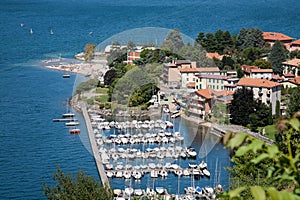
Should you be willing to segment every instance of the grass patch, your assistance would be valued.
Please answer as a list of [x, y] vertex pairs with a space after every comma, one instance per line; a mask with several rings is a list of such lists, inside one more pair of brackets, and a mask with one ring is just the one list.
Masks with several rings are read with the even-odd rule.
[[[264, 136], [270, 139], [275, 140], [275, 135], [278, 131], [275, 126], [275, 124], [271, 125], [270, 125], [263, 127], [265, 128], [265, 132], [266, 134]], [[262, 133], [262, 129], [261, 127], [261, 131]]]
[[107, 94], [103, 94], [103, 95], [96, 97], [95, 96], [95, 100], [101, 103], [105, 103], [108, 102], [108, 95]]
[[95, 93], [100, 94], [107, 94], [108, 88], [96, 88], [96, 89]]

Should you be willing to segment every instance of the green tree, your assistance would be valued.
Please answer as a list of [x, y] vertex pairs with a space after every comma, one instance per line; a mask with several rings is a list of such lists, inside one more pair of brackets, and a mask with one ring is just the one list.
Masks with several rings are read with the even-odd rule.
[[117, 73], [115, 69], [111, 69], [107, 71], [104, 76], [104, 84], [110, 86], [117, 77]]
[[127, 46], [128, 49], [130, 50], [134, 50], [136, 48], [136, 44], [132, 41], [128, 41]]
[[161, 46], [161, 48], [175, 53], [179, 51], [184, 45], [184, 44], [180, 31], [177, 29], [169, 31], [169, 32], [166, 39], [163, 42]]
[[263, 103], [260, 101], [256, 101], [255, 104], [255, 112], [249, 115], [250, 127], [251, 130], [256, 132], [258, 127], [262, 127], [273, 124], [272, 112], [272, 108], [264, 103]]
[[57, 172], [54, 173], [52, 178], [56, 183], [53, 187], [49, 186], [45, 183], [43, 183], [43, 187], [46, 198], [50, 200], [65, 199], [75, 199], [98, 200], [108, 200], [113, 199], [113, 195], [111, 190], [106, 187], [103, 187], [100, 183], [95, 181], [93, 177], [89, 177], [83, 172], [77, 172], [76, 177], [72, 177], [72, 175], [64, 174], [62, 170], [57, 166]]
[[277, 74], [282, 74], [282, 69], [281, 71], [282, 63], [282, 62], [286, 60], [287, 56], [286, 50], [284, 46], [282, 45], [280, 41], [277, 40], [272, 47], [270, 53], [268, 57], [268, 61], [271, 63], [273, 68], [273, 72]]
[[291, 52], [290, 53], [290, 57], [289, 55], [290, 59], [297, 58], [299, 59], [300, 57], [300, 51], [297, 49]]
[[238, 50], [242, 51], [248, 47], [261, 48], [264, 46], [264, 42], [261, 30], [253, 28], [252, 29], [248, 29], [242, 28], [237, 36], [236, 41], [236, 46]]
[[[243, 133], [239, 133], [235, 136], [231, 133], [226, 134], [223, 140], [227, 147], [234, 151], [232, 160], [235, 164], [231, 172], [236, 179], [232, 179], [234, 184], [231, 190], [221, 195], [222, 199], [254, 199], [267, 200], [265, 199], [275, 200], [279, 199], [296, 200], [300, 200], [300, 175], [299, 171], [300, 165], [300, 161], [299, 157], [300, 149], [299, 141], [293, 150], [292, 145], [293, 140], [292, 135], [300, 135], [300, 112], [297, 112], [292, 118], [279, 121], [277, 128], [282, 131], [281, 134], [285, 136], [285, 140], [286, 150], [282, 150], [277, 144], [269, 145], [262, 141]], [[255, 176], [256, 174], [260, 177]]]
[[286, 109], [287, 115], [288, 117], [292, 116], [295, 112], [300, 110], [300, 87], [297, 87], [292, 90], [292, 93], [287, 104], [287, 111]]
[[255, 66], [257, 66], [261, 69], [272, 69], [272, 64], [270, 62], [263, 59], [258, 59], [254, 61], [253, 64]]
[[255, 102], [253, 96], [253, 91], [245, 88], [241, 88], [243, 89], [239, 89], [234, 93], [232, 102], [229, 108], [231, 116], [231, 123], [235, 124], [240, 125], [246, 126], [249, 122], [249, 115], [254, 112], [255, 106]]
[[280, 106], [280, 102], [278, 99], [276, 102], [276, 108], [275, 119], [278, 119], [281, 115]]

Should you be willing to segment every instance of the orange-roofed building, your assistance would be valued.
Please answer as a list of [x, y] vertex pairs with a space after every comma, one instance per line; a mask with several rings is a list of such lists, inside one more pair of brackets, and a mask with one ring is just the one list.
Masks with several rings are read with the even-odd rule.
[[276, 32], [263, 32], [263, 37], [264, 41], [269, 43], [272, 47], [276, 40], [277, 40], [284, 44], [287, 47], [289, 47], [290, 44], [293, 40], [294, 39], [284, 34]]
[[251, 69], [250, 72], [250, 78], [262, 78], [266, 79], [271, 80], [273, 73], [273, 69]]
[[290, 46], [289, 51], [291, 51], [300, 50], [300, 39], [296, 40], [290, 43]]
[[300, 85], [300, 76], [297, 76], [297, 77], [287, 80], [281, 82], [280, 84], [285, 88], [290, 88], [299, 87]]
[[298, 75], [298, 68], [300, 65], [300, 59], [296, 58], [283, 62], [282, 63], [282, 73], [285, 74], [294, 74], [294, 77]]
[[219, 53], [215, 52], [209, 52], [211, 53], [206, 53], [206, 57], [211, 59], [215, 58], [219, 60], [222, 60], [224, 56], [225, 55], [220, 55]]
[[279, 83], [271, 81], [266, 79], [252, 78], [241, 78], [237, 84], [237, 88], [242, 88], [244, 87], [252, 90], [253, 92], [254, 98], [260, 100], [264, 103], [268, 105], [272, 104], [272, 114], [275, 115], [276, 111], [276, 103], [277, 101], [281, 102], [281, 88]]
[[259, 67], [257, 66], [253, 66], [245, 65], [245, 64], [241, 66], [243, 67], [241, 67], [244, 73], [245, 77], [250, 77], [251, 70], [254, 69], [259, 69]]
[[213, 91], [212, 89], [206, 88], [208, 89], [198, 90], [194, 92], [189, 95], [189, 100], [187, 108], [191, 115], [204, 119], [205, 116], [211, 112], [212, 103], [212, 99]]

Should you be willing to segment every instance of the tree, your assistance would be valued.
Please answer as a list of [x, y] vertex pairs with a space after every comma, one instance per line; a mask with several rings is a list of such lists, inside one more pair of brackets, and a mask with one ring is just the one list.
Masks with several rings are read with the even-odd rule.
[[161, 46], [161, 48], [175, 53], [179, 51], [184, 45], [184, 43], [181, 34], [179, 30], [175, 29], [170, 31], [169, 32], [166, 39], [163, 42]]
[[282, 69], [281, 71], [282, 63], [287, 57], [286, 49], [285, 48], [281, 43], [281, 42], [277, 40], [272, 47], [270, 53], [268, 57], [268, 61], [272, 64], [273, 70], [274, 73], [278, 74], [282, 74]]
[[300, 51], [297, 49], [291, 52], [290, 53], [290, 57], [289, 55], [290, 59], [297, 58], [299, 59], [300, 57]]
[[[299, 141], [293, 150], [291, 147], [293, 140], [291, 136], [294, 135], [300, 135], [300, 112], [298, 112], [290, 119], [281, 120], [277, 125], [277, 128], [282, 131], [281, 135], [285, 135], [287, 151], [283, 151], [277, 144], [269, 145], [262, 141], [244, 133], [239, 133], [235, 135], [228, 133], [224, 136], [223, 141], [226, 145], [226, 147], [231, 149], [234, 155], [232, 160], [235, 164], [231, 171], [235, 178], [233, 180], [234, 184], [230, 191], [226, 192], [221, 195], [222, 198], [231, 199], [266, 199], [275, 200], [279, 199], [298, 200], [300, 199], [300, 176], [299, 171], [300, 165], [300, 161], [299, 157], [300, 149]], [[259, 175], [258, 180], [256, 174]], [[264, 169], [260, 171], [259, 169]]]
[[281, 115], [280, 106], [280, 102], [278, 99], [276, 102], [276, 106], [275, 119], [278, 119]]
[[136, 46], [134, 42], [132, 41], [128, 41], [127, 46], [128, 49], [133, 50], [134, 50]]
[[242, 28], [237, 36], [236, 41], [236, 46], [238, 50], [242, 51], [248, 47], [261, 48], [264, 46], [264, 42], [263, 38], [262, 33], [263, 32], [258, 29], [252, 28], [253, 29], [248, 29]]
[[273, 123], [272, 112], [272, 107], [265, 104], [260, 101], [256, 101], [255, 104], [255, 112], [251, 114], [250, 114], [249, 118], [250, 122], [250, 128], [251, 130], [256, 132], [258, 127], [263, 127], [269, 125], [270, 125]]
[[64, 174], [62, 170], [57, 166], [57, 172], [54, 173], [52, 179], [57, 183], [51, 187], [44, 183], [43, 184], [44, 193], [47, 199], [51, 200], [64, 199], [75, 199], [98, 200], [108, 200], [113, 199], [113, 195], [111, 190], [106, 187], [101, 185], [100, 183], [95, 181], [93, 177], [89, 177], [83, 172], [78, 172], [75, 178], [68, 174]]
[[258, 59], [254, 61], [253, 64], [255, 66], [257, 66], [261, 69], [272, 69], [272, 64], [270, 62], [263, 59]]
[[245, 88], [241, 88], [243, 89], [239, 89], [234, 93], [232, 102], [229, 108], [231, 116], [231, 123], [235, 124], [240, 125], [246, 126], [249, 122], [249, 115], [254, 112], [255, 106], [255, 102], [253, 96], [253, 91]]
[[104, 76], [104, 84], [110, 86], [117, 77], [117, 73], [115, 69], [111, 69], [107, 71]]
[[90, 61], [92, 59], [96, 45], [94, 44], [86, 44], [84, 49], [85, 51], [84, 58], [86, 61]]
[[288, 117], [292, 116], [292, 114], [300, 110], [300, 87], [295, 87], [297, 88], [293, 88], [292, 93], [289, 99], [287, 106], [287, 111], [286, 109], [287, 115]]

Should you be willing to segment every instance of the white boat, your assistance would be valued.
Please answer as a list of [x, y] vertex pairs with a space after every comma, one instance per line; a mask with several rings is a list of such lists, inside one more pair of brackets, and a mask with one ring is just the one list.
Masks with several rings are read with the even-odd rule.
[[163, 178], [168, 176], [168, 172], [166, 170], [162, 170], [161, 172], [160, 170], [160, 174], [159, 172], [160, 176], [164, 177]]
[[183, 170], [183, 175], [185, 176], [189, 176], [190, 174], [190, 172], [186, 169]]
[[180, 176], [183, 174], [182, 170], [177, 170], [173, 173], [175, 173], [175, 175]]
[[155, 170], [151, 170], [150, 174], [151, 178], [157, 178], [158, 176], [158, 172]]
[[114, 173], [110, 171], [107, 171], [106, 173], [108, 178], [112, 178], [114, 175]]
[[126, 195], [131, 196], [133, 194], [134, 190], [133, 188], [127, 188], [129, 187], [125, 188], [124, 192], [126, 193], [124, 194], [128, 194]]
[[123, 174], [122, 171], [117, 171], [117, 173], [115, 175], [116, 178], [122, 178]]
[[197, 163], [195, 162], [191, 162], [188, 164], [190, 168], [196, 168], [197, 167]]
[[66, 126], [78, 126], [79, 124], [79, 122], [74, 122], [73, 121], [65, 123]]
[[132, 173], [132, 175], [136, 180], [141, 179], [142, 175], [140, 171], [134, 170]]
[[125, 179], [130, 179], [131, 177], [131, 173], [130, 172], [126, 170], [127, 171], [124, 171], [123, 175]]
[[166, 190], [162, 187], [157, 187], [155, 188], [157, 193], [159, 194], [163, 194], [165, 191]]
[[149, 197], [153, 196], [151, 197], [155, 196], [156, 192], [152, 189], [148, 187], [147, 186], [146, 192], [147, 196], [151, 196]]
[[54, 35], [54, 33], [52, 29], [50, 31], [50, 35]]
[[62, 114], [62, 117], [65, 118], [70, 118], [75, 116], [75, 114], [73, 113], [66, 113]]
[[33, 29], [31, 28], [30, 30], [30, 34], [33, 34]]
[[120, 189], [114, 189], [113, 192], [115, 196], [120, 196], [122, 194], [122, 190]]
[[210, 173], [207, 169], [203, 169], [202, 171], [205, 176], [210, 177]]
[[206, 164], [203, 160], [199, 165], [200, 169], [203, 169], [207, 167], [207, 162]]
[[186, 154], [187, 152], [188, 156], [192, 157], [196, 157], [197, 153], [194, 148], [190, 147], [187, 147], [186, 150]]
[[135, 189], [134, 192], [135, 195], [138, 196], [142, 196], [143, 194], [143, 190], [141, 189]]

